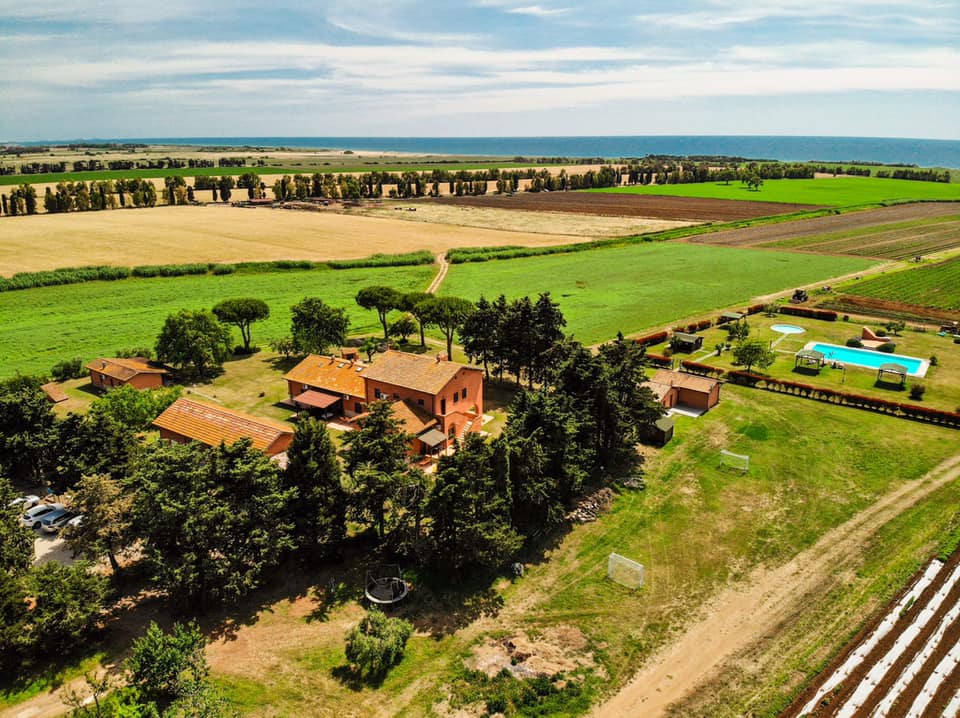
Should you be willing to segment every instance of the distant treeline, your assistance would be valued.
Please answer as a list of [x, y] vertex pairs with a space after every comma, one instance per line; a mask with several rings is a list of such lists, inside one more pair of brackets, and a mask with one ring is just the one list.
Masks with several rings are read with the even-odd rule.
[[864, 167], [850, 166], [846, 167], [820, 164], [815, 167], [816, 172], [836, 175], [844, 175], [899, 179], [908, 180], [947, 183], [951, 182], [951, 173], [946, 170], [940, 171], [933, 169], [921, 169], [914, 167], [898, 167], [890, 169], [879, 169], [874, 173], [870, 167]]
[[111, 170], [118, 171], [136, 169], [166, 169], [232, 167], [246, 167], [246, 159], [241, 157], [221, 157], [215, 162], [211, 159], [179, 158], [166, 157], [164, 158], [135, 160], [123, 159], [103, 161], [96, 159], [77, 160], [69, 163], [65, 161], [47, 162], [30, 162], [15, 166], [0, 165], [0, 175], [11, 175], [19, 173], [25, 175], [65, 173], [69, 171], [76, 172]]

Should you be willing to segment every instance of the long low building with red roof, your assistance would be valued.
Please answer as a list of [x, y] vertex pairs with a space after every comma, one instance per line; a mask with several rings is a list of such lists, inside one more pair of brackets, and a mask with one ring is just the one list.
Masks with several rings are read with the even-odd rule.
[[234, 443], [242, 439], [250, 439], [253, 447], [272, 457], [287, 450], [293, 438], [293, 430], [289, 425], [269, 419], [258, 417], [181, 396], [154, 420], [153, 425], [159, 429], [161, 438], [180, 443], [195, 441], [211, 446]]

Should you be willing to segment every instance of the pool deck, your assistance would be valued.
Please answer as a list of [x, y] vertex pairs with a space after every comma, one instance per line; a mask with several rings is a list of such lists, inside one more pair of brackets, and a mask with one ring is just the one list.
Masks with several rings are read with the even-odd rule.
[[929, 361], [908, 355], [890, 354], [868, 349], [853, 348], [821, 341], [810, 341], [802, 349], [807, 350], [817, 347], [833, 347], [852, 354], [863, 353], [869, 356], [874, 354], [882, 360], [875, 365], [860, 363], [856, 361], [844, 360], [834, 360], [844, 364], [874, 370], [878, 370], [881, 364], [888, 363], [903, 363], [896, 360], [907, 360], [911, 363], [919, 361], [919, 366], [916, 372], [909, 371], [909, 367], [905, 365], [908, 370], [907, 376], [918, 378], [924, 378], [929, 368]]

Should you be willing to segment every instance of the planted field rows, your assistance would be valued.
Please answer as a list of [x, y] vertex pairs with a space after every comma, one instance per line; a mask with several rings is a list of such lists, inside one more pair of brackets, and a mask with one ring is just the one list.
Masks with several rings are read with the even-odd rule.
[[830, 254], [848, 254], [900, 260], [941, 252], [960, 247], [960, 214], [946, 217], [914, 221], [861, 229], [814, 237], [802, 237], [766, 243], [762, 246]]
[[845, 294], [901, 303], [943, 309], [950, 311], [960, 310], [960, 258], [954, 258], [939, 263], [879, 276], [862, 282], [852, 287], [844, 289]]
[[890, 606], [880, 621], [867, 628], [849, 651], [840, 657], [785, 715], [791, 718], [858, 718], [895, 716], [909, 718], [953, 718], [960, 713], [960, 568], [956, 554], [947, 564], [935, 559], [919, 575], [897, 601]]

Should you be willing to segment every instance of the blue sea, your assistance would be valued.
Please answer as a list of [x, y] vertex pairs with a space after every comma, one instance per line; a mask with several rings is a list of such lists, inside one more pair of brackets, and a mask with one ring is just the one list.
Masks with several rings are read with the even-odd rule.
[[[560, 136], [554, 137], [244, 137], [86, 138], [82, 141], [109, 142], [139, 142], [152, 144], [200, 145], [343, 149], [442, 155], [446, 154], [497, 157], [589, 157], [622, 158], [650, 155], [718, 155], [787, 161], [806, 161], [902, 163], [928, 167], [960, 168], [960, 141], [897, 138], [771, 136]], [[58, 140], [57, 144], [81, 140]], [[47, 144], [39, 141], [21, 144]]]

